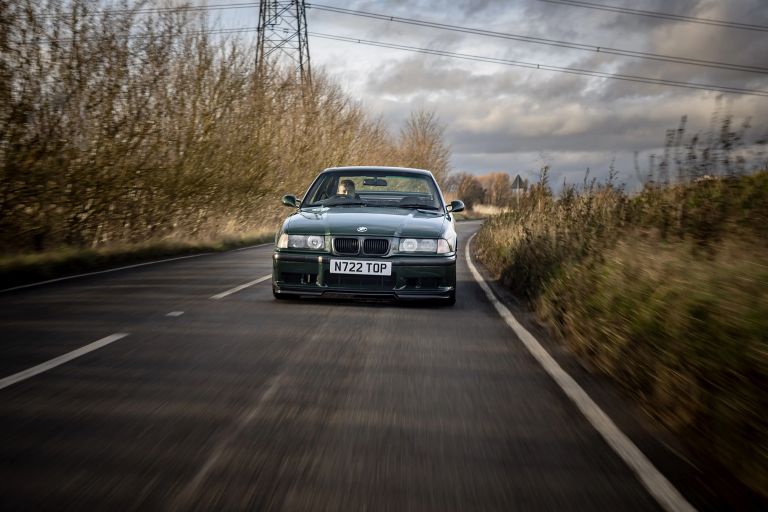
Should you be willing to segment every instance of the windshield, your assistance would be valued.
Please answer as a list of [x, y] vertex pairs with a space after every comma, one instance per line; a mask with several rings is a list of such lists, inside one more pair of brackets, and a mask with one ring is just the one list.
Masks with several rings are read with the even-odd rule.
[[386, 171], [347, 170], [322, 174], [312, 185], [302, 203], [302, 207], [323, 206], [368, 206], [438, 210], [443, 208], [438, 190], [431, 176], [404, 172]]

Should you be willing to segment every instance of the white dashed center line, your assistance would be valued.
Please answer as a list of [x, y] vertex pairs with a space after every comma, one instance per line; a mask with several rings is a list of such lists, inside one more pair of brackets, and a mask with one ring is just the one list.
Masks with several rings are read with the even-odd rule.
[[29, 378], [66, 363], [81, 356], [128, 336], [128, 333], [116, 333], [106, 337], [38, 365], [4, 378], [0, 380], [0, 389], [2, 389]]
[[231, 289], [220, 293], [210, 297], [210, 299], [215, 300], [219, 300], [244, 289], [260, 283], [265, 281], [271, 278], [271, 274], [270, 274], [257, 279], [243, 284], [235, 287]]
[[171, 317], [178, 317], [184, 314], [184, 311], [172, 311], [168, 313], [164, 316]]

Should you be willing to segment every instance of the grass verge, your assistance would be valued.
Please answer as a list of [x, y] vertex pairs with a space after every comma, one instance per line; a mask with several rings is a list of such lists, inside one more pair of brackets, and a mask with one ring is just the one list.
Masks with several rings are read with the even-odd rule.
[[569, 189], [555, 199], [544, 185], [533, 191], [519, 209], [488, 219], [477, 236], [476, 255], [504, 284], [529, 301], [542, 321], [592, 368], [613, 378], [656, 420], [677, 435], [704, 459], [714, 459], [759, 493], [768, 494], [768, 346], [768, 239], [765, 228], [768, 216], [768, 172], [749, 177], [690, 184], [663, 189], [651, 188], [632, 198], [612, 186]]
[[152, 241], [137, 245], [113, 246], [101, 249], [87, 249], [65, 248], [49, 252], [8, 256], [0, 258], [0, 290], [31, 283], [73, 275], [166, 258], [208, 252], [224, 251], [255, 244], [271, 242], [274, 238], [274, 232], [263, 231], [244, 235], [233, 235], [211, 240], [188, 241], [182, 240], [168, 240]]
[[503, 213], [504, 209], [496, 206], [479, 204], [464, 210], [464, 211], [453, 214], [457, 221], [476, 220], [486, 219], [492, 216]]

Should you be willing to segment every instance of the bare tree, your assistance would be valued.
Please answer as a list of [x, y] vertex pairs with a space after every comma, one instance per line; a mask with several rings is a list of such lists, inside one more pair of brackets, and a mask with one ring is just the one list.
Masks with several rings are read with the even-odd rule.
[[301, 83], [293, 74], [274, 65], [258, 76], [254, 69], [254, 48], [245, 41], [212, 33], [207, 17], [180, 8], [149, 14], [125, 0], [110, 4], [99, 0], [20, 0], [16, 2], [0, 1], [0, 240], [4, 252], [37, 251], [65, 246], [90, 247], [171, 237], [206, 238], [273, 225], [283, 213], [275, 197], [285, 192], [301, 192], [318, 170], [332, 165], [403, 163], [406, 154], [411, 165], [429, 168], [441, 179], [447, 169], [448, 153], [434, 114], [416, 113], [396, 139], [328, 77], [316, 69], [311, 85]]
[[435, 113], [431, 111], [419, 110], [412, 113], [401, 132], [400, 137], [400, 159], [405, 166], [430, 170], [441, 184], [446, 178], [450, 169], [449, 161], [450, 157], [450, 149], [444, 139], [444, 128], [440, 123]]

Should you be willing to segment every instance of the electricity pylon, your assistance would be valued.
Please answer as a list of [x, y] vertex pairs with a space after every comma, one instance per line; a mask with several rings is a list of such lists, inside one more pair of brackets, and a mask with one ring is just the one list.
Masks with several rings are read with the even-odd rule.
[[305, 0], [260, 0], [256, 64], [258, 73], [263, 73], [269, 64], [275, 62], [288, 64], [295, 69], [302, 83], [311, 83], [310, 58], [307, 31]]

